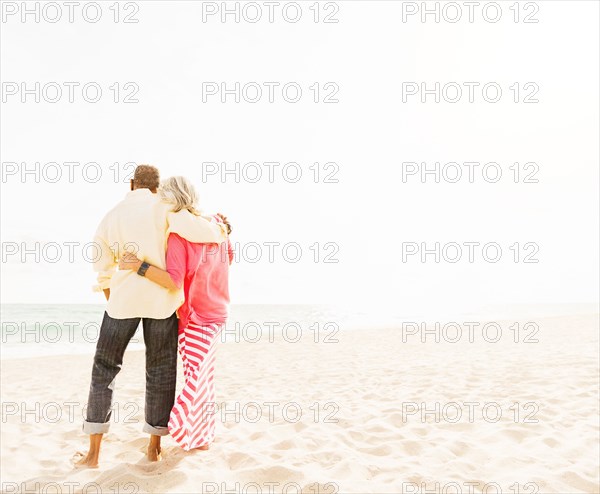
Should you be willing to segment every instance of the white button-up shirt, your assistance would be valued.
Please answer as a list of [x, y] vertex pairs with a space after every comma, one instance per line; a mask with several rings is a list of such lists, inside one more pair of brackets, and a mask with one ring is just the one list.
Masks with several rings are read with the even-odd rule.
[[[171, 213], [171, 206], [161, 201], [158, 195], [153, 193], [148, 189], [137, 189], [132, 191], [106, 215], [98, 227], [94, 240], [97, 252], [94, 261], [94, 270], [99, 273], [97, 291], [110, 288], [110, 296], [106, 310], [109, 316], [116, 319], [140, 317], [162, 319], [170, 317], [179, 307], [184, 299], [182, 290], [169, 290], [139, 275], [133, 270], [117, 270], [119, 258], [126, 251], [134, 253], [139, 258], [158, 268], [166, 269], [166, 250], [169, 227], [169, 217], [190, 214], [186, 211]], [[222, 243], [226, 238], [226, 234], [218, 223], [206, 220], [206, 231], [201, 233], [202, 241], [206, 243]]]

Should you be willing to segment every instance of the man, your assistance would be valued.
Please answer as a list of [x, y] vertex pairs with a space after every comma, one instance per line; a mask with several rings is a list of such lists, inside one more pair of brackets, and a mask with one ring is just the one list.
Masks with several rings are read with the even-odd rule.
[[[146, 353], [146, 386], [144, 431], [151, 435], [147, 451], [148, 459], [156, 462], [161, 456], [160, 436], [168, 434], [169, 415], [174, 403], [176, 380], [178, 324], [176, 311], [183, 301], [182, 290], [168, 290], [144, 277], [148, 264], [144, 264], [138, 271], [116, 271], [119, 258], [124, 252], [132, 252], [152, 265], [165, 269], [165, 258], [168, 233], [168, 214], [171, 208], [161, 201], [156, 193], [159, 186], [159, 172], [154, 166], [141, 165], [136, 168], [131, 184], [131, 190], [121, 202], [107, 214], [98, 227], [95, 237], [98, 254], [93, 267], [98, 273], [98, 290], [103, 290], [108, 302], [101, 326], [94, 359], [86, 418], [82, 430], [91, 436], [88, 454], [78, 462], [80, 466], [97, 467], [101, 442], [104, 434], [108, 432], [115, 381], [122, 364], [124, 351], [142, 320]], [[205, 243], [221, 243], [227, 238], [219, 223], [206, 221], [206, 231], [201, 234]]]

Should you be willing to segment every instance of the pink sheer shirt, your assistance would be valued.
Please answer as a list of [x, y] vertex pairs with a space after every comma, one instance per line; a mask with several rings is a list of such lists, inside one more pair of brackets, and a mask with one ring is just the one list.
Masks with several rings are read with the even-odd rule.
[[170, 233], [168, 240], [166, 259], [167, 271], [177, 286], [183, 286], [185, 301], [178, 310], [180, 332], [191, 323], [198, 325], [213, 323], [225, 323], [228, 315], [229, 294], [228, 281], [229, 266], [233, 259], [234, 254], [229, 240], [220, 244], [192, 243], [175, 233]]

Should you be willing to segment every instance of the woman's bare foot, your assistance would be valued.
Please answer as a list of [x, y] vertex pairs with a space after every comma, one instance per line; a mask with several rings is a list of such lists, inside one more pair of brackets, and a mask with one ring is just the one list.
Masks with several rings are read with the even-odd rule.
[[147, 456], [149, 461], [155, 462], [161, 460], [161, 443], [160, 445], [161, 436], [151, 435], [149, 444], [147, 450]]
[[195, 448], [195, 449], [203, 451], [209, 450], [210, 445], [208, 444], [204, 445], [203, 445], [197, 448]]

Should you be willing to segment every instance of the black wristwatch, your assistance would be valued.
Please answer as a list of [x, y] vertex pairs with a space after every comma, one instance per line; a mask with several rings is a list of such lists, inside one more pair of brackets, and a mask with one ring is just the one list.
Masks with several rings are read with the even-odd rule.
[[141, 276], [145, 276], [146, 272], [150, 266], [151, 265], [144, 261], [141, 265], [137, 272], [137, 274]]

